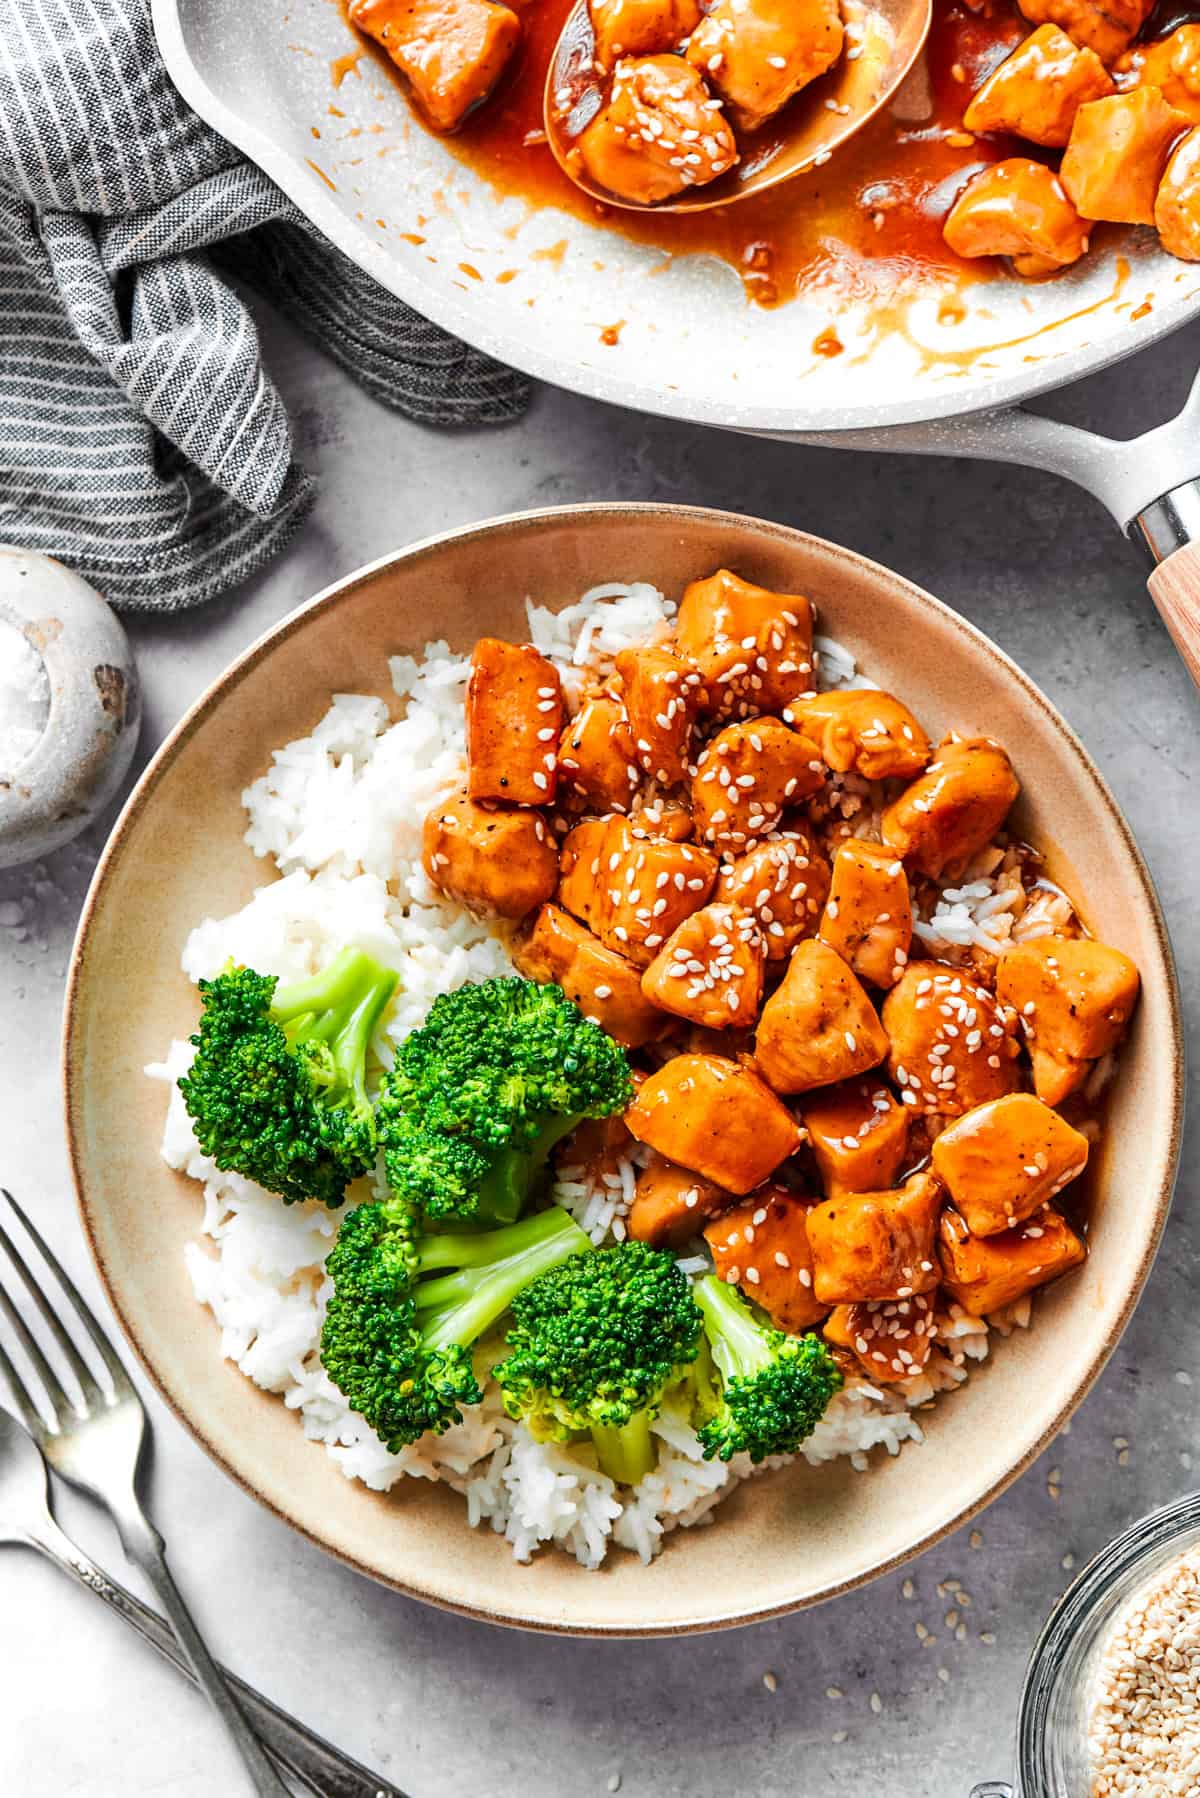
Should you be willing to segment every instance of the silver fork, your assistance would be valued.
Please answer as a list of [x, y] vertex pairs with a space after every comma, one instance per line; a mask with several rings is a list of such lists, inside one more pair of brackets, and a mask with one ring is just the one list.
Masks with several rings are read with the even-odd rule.
[[[58, 1525], [49, 1509], [46, 1462], [26, 1427], [0, 1406], [0, 1543], [33, 1547], [110, 1606], [155, 1649], [195, 1683], [195, 1678], [169, 1627], [150, 1609], [98, 1567]], [[277, 1764], [318, 1798], [403, 1798], [395, 1788], [309, 1730], [228, 1671], [224, 1673]], [[15, 1404], [25, 1418], [35, 1416], [19, 1391], [14, 1393]], [[0, 1347], [0, 1369], [8, 1360]]]
[[86, 1362], [7, 1231], [0, 1223], [0, 1244], [34, 1306], [78, 1389], [78, 1399], [72, 1398], [18, 1311], [0, 1273], [0, 1308], [41, 1385], [49, 1419], [1, 1345], [0, 1367], [25, 1405], [25, 1421], [51, 1467], [68, 1482], [98, 1499], [109, 1510], [127, 1557], [142, 1570], [155, 1589], [190, 1668], [221, 1719], [259, 1798], [291, 1798], [212, 1658], [169, 1571], [163, 1541], [143, 1509], [138, 1489], [147, 1420], [142, 1402], [96, 1319], [37, 1231], [6, 1188], [0, 1190], [53, 1275], [105, 1369], [111, 1386], [102, 1385]]

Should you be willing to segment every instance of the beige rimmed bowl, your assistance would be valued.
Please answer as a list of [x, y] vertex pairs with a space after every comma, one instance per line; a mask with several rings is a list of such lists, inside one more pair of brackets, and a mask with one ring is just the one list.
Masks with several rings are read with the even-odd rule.
[[[126, 1334], [163, 1396], [222, 1467], [278, 1515], [354, 1567], [404, 1592], [489, 1621], [582, 1634], [672, 1634], [745, 1622], [819, 1602], [900, 1564], [986, 1505], [1031, 1462], [1079, 1403], [1117, 1342], [1149, 1271], [1169, 1205], [1182, 1116], [1180, 1016], [1169, 943], [1149, 875], [1114, 800], [1075, 736], [1026, 675], [961, 618], [892, 572], [816, 537], [736, 515], [698, 509], [620, 504], [573, 507], [519, 515], [422, 542], [353, 574], [283, 621], [218, 679], [162, 746], [119, 819], [86, 902], [68, 985], [64, 1046], [67, 1129], [83, 1220], [100, 1272]], [[468, 1528], [461, 1498], [413, 1480], [382, 1496], [346, 1479], [290, 1412], [220, 1359], [216, 1325], [192, 1297], [182, 1254], [201, 1217], [198, 1189], [159, 1160], [165, 1092], [141, 1071], [194, 1026], [195, 994], [178, 967], [185, 936], [200, 919], [238, 909], [273, 871], [246, 849], [240, 795], [280, 744], [311, 731], [335, 690], [390, 694], [386, 659], [440, 635], [465, 652], [480, 633], [523, 637], [525, 596], [558, 608], [603, 579], [648, 579], [671, 595], [723, 563], [764, 585], [813, 597], [823, 630], [845, 642], [875, 680], [906, 698], [932, 735], [951, 727], [993, 734], [1008, 746], [1024, 787], [1016, 824], [1050, 855], [1096, 933], [1135, 957], [1144, 991], [1114, 1091], [1089, 1258], [1083, 1270], [1038, 1298], [1033, 1329], [998, 1343], [994, 1357], [921, 1419], [928, 1439], [890, 1458], [878, 1450], [865, 1477], [843, 1462], [771, 1472], [737, 1489], [709, 1527], [675, 1534], [650, 1568], [622, 1551], [594, 1575], [557, 1551], [519, 1568], [500, 1537]]]

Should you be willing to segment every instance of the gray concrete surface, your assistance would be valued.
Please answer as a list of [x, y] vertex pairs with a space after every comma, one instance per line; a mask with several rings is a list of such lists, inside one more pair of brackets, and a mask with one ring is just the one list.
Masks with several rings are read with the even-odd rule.
[[[214, 1647], [257, 1684], [421, 1798], [551, 1798], [621, 1791], [629, 1798], [724, 1798], [724, 1794], [963, 1798], [974, 1779], [1006, 1773], [1021, 1670], [1040, 1621], [1070, 1572], [1138, 1513], [1191, 1487], [1200, 1324], [1192, 1287], [1200, 1229], [1194, 1214], [1193, 1131], [1165, 1246], [1148, 1292], [1101, 1384], [1049, 1455], [979, 1521], [895, 1577], [818, 1611], [734, 1633], [664, 1643], [588, 1644], [505, 1634], [407, 1602], [344, 1570], [290, 1533], [220, 1475], [157, 1403], [153, 1509]], [[503, 433], [436, 435], [389, 416], [277, 322], [266, 321], [269, 360], [294, 411], [301, 455], [322, 481], [320, 506], [289, 554], [262, 579], [197, 616], [132, 625], [148, 695], [143, 758], [190, 700], [244, 644], [327, 581], [403, 542], [443, 527], [538, 503], [614, 497], [709, 502], [802, 525], [888, 562], [959, 608], [1034, 673], [1085, 739], [1126, 808], [1161, 887], [1192, 1021], [1200, 969], [1197, 699], [1147, 600], [1140, 563], [1095, 503], [1034, 472], [960, 463], [832, 455], [705, 434], [542, 392], [525, 424]], [[234, 1797], [241, 1789], [203, 1704], [97, 1604], [27, 1552], [6, 1550], [0, 1616], [0, 1790], [10, 1798]], [[0, 1181], [37, 1203], [74, 1274], [96, 1296], [69, 1189], [59, 1110], [57, 1044], [64, 974], [77, 915], [103, 832], [35, 868], [0, 875]], [[1058, 402], [1056, 409], [1127, 435], [1177, 402], [1200, 353], [1198, 329]], [[59, 1514], [102, 1561], [119, 1568], [120, 1557], [104, 1519], [67, 1496]], [[1048, 1493], [1050, 1468], [1060, 1470], [1061, 1496]]]

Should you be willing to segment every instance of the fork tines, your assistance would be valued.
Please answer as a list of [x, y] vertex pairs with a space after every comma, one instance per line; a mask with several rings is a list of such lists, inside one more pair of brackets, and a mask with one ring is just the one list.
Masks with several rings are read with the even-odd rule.
[[[28, 1380], [21, 1377], [0, 1334], [0, 1365], [26, 1426], [43, 1434], [48, 1426], [56, 1434], [64, 1420], [64, 1408], [82, 1417], [94, 1408], [108, 1406], [113, 1396], [129, 1388], [128, 1378], [89, 1306], [29, 1218], [8, 1190], [0, 1187], [3, 1199], [62, 1293], [65, 1305], [50, 1298], [4, 1222], [0, 1219], [0, 1246], [12, 1272], [0, 1263], [0, 1313], [37, 1378], [40, 1394], [35, 1395]], [[59, 1314], [65, 1314], [88, 1339], [110, 1377], [111, 1389], [106, 1389], [80, 1351]], [[52, 1346], [48, 1355], [15, 1301], [22, 1296], [41, 1322]], [[79, 1396], [71, 1396], [51, 1357], [56, 1353], [68, 1370]]]

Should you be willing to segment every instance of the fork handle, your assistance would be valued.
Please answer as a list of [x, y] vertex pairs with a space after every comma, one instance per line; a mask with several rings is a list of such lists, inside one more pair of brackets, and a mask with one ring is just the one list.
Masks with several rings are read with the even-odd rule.
[[125, 1552], [153, 1585], [183, 1653], [199, 1684], [216, 1712], [242, 1762], [257, 1798], [290, 1798], [287, 1789], [232, 1694], [205, 1643], [168, 1567], [163, 1540], [139, 1507], [113, 1513]]
[[[222, 1677], [236, 1691], [238, 1703], [250, 1719], [274, 1761], [317, 1798], [405, 1798], [403, 1793], [314, 1733], [228, 1670], [218, 1669]], [[54, 1523], [47, 1529], [43, 1523], [37, 1534], [28, 1536], [30, 1543], [83, 1586], [100, 1597], [195, 1685], [200, 1683], [171, 1630], [157, 1614], [95, 1564]]]

